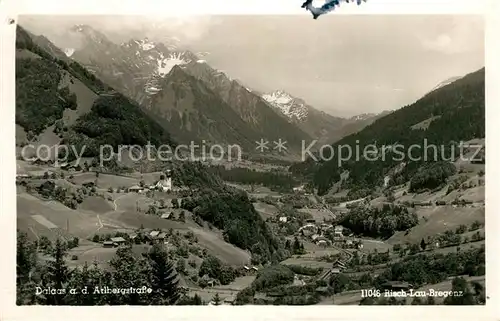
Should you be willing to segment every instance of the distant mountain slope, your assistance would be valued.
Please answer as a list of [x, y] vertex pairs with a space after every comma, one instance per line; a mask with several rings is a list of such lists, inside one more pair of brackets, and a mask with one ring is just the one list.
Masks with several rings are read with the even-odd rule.
[[318, 140], [318, 145], [335, 142], [344, 137], [360, 130], [382, 115], [372, 114], [364, 114], [350, 118], [346, 118], [336, 117], [314, 108], [301, 99], [293, 96], [282, 90], [278, 90], [271, 93], [261, 95], [268, 103], [285, 116], [288, 121], [295, 124], [313, 138]]
[[[47, 131], [54, 131], [61, 139], [60, 143], [71, 144], [82, 147], [86, 146], [85, 156], [98, 156], [100, 144], [109, 144], [113, 146], [132, 144], [146, 145], [149, 140], [154, 145], [172, 143], [168, 133], [134, 103], [122, 95], [114, 91], [76, 62], [67, 62], [59, 58], [62, 52], [44, 38], [42, 46], [38, 45], [40, 38], [34, 38], [21, 27], [17, 28], [16, 43], [16, 123], [26, 131], [28, 140], [39, 139], [41, 134], [47, 134]], [[51, 48], [49, 52], [44, 48]]]
[[175, 65], [165, 78], [159, 82], [159, 92], [145, 101], [145, 106], [158, 122], [168, 128], [176, 140], [183, 143], [188, 143], [193, 140], [197, 145], [203, 141], [207, 144], [238, 144], [243, 148], [243, 152], [253, 150], [256, 140], [260, 139], [258, 134], [254, 131], [240, 118], [238, 114], [217, 95], [210, 90], [204, 83], [187, 73], [183, 67]]
[[[319, 193], [324, 193], [339, 179], [342, 172], [348, 169], [349, 175], [346, 187], [355, 188], [370, 188], [378, 184], [382, 185], [384, 177], [389, 171], [404, 160], [406, 165], [397, 179], [399, 182], [406, 181], [416, 172], [423, 162], [424, 148], [413, 148], [411, 157], [416, 161], [408, 160], [408, 148], [413, 145], [423, 146], [425, 139], [429, 145], [443, 146], [444, 155], [449, 158], [451, 146], [461, 141], [465, 141], [475, 138], [483, 138], [485, 134], [485, 107], [484, 103], [485, 69], [483, 68], [434, 91], [426, 95], [412, 105], [406, 106], [379, 119], [359, 132], [344, 138], [333, 145], [334, 149], [341, 145], [349, 145], [354, 153], [357, 144], [361, 153], [368, 144], [375, 144], [379, 148], [377, 157], [373, 161], [361, 155], [359, 162], [353, 159], [343, 162], [339, 168], [337, 154], [329, 161], [317, 163], [311, 160], [297, 165], [291, 170], [302, 173], [314, 173], [314, 183], [318, 188]], [[404, 146], [405, 158], [402, 160], [390, 153], [383, 160], [380, 151], [383, 145], [390, 146], [396, 144]], [[425, 128], [415, 129], [415, 125], [432, 118], [433, 120]], [[440, 151], [437, 160], [442, 159]]]
[[311, 138], [310, 136], [294, 124], [290, 123], [268, 105], [266, 101], [257, 93], [255, 93], [235, 80], [230, 78], [226, 74], [215, 69], [210, 66], [205, 62], [199, 62], [185, 65], [185, 71], [204, 82], [206, 86], [219, 96], [225, 102], [259, 135], [259, 139], [262, 138], [273, 141], [280, 139], [287, 141], [288, 145], [296, 148], [300, 148], [302, 140], [307, 140]]
[[[298, 153], [302, 140], [310, 139], [309, 135], [284, 119], [259, 96], [218, 70], [214, 69], [190, 51], [179, 49], [181, 45], [169, 46], [159, 43], [152, 42], [147, 39], [133, 40], [120, 44], [113, 43], [103, 34], [86, 25], [76, 25], [67, 34], [80, 40], [81, 44], [78, 48], [66, 48], [66, 52], [71, 52], [71, 58], [79, 62], [104, 81], [138, 103], [155, 117], [157, 112], [166, 112], [178, 103], [168, 96], [172, 93], [171, 85], [164, 94], [162, 86], [168, 83], [167, 77], [174, 66], [183, 66], [182, 70], [204, 84], [204, 97], [215, 95], [218, 98], [210, 98], [212, 104], [216, 103], [220, 105], [220, 113], [226, 115], [226, 120], [215, 124], [214, 108], [198, 108], [197, 116], [190, 118], [189, 125], [196, 129], [189, 128], [174, 120], [171, 122], [169, 117], [178, 117], [173, 114], [163, 115], [168, 118], [167, 124], [174, 125], [173, 130], [181, 140], [195, 138], [199, 140], [205, 139], [212, 142], [226, 142], [221, 138], [238, 137], [243, 139], [242, 144], [249, 146], [249, 137], [253, 140], [252, 152], [254, 152], [255, 140], [265, 139], [272, 142], [281, 139], [286, 142], [291, 151]], [[204, 136], [203, 129], [207, 128], [205, 123], [196, 124], [207, 120], [211, 122], [211, 131]], [[228, 106], [233, 110], [235, 114], [229, 118]], [[236, 135], [235, 130], [237, 125], [242, 134]], [[203, 99], [195, 104], [204, 104]], [[200, 88], [198, 83], [192, 87]], [[160, 105], [168, 101], [167, 106]], [[208, 95], [207, 90], [213, 93]]]

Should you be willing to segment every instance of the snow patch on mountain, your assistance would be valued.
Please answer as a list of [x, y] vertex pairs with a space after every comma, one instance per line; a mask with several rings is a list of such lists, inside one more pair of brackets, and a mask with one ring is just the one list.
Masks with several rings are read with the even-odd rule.
[[356, 121], [362, 121], [367, 120], [377, 115], [370, 113], [364, 113], [351, 117], [351, 119], [349, 120]]
[[262, 98], [266, 101], [272, 106], [276, 108], [282, 112], [286, 116], [291, 120], [294, 119], [301, 121], [306, 119], [308, 115], [308, 109], [304, 102], [294, 97], [282, 90], [277, 90], [277, 91], [267, 94], [262, 95]]
[[155, 48], [156, 44], [153, 42], [152, 42], [148, 40], [150, 39], [146, 38], [142, 40], [137, 40], [135, 41], [138, 45], [143, 51], [148, 51], [154, 48]]
[[75, 51], [75, 49], [73, 48], [68, 48], [64, 49], [64, 52], [67, 57], [71, 57]]
[[184, 53], [183, 52], [179, 53], [171, 53], [166, 59], [162, 53], [160, 57], [157, 62], [158, 62], [158, 68], [157, 70], [159, 75], [164, 76], [169, 73], [172, 68], [177, 65], [183, 65], [187, 64], [191, 61], [189, 60], [185, 60], [184, 57]]
[[182, 66], [187, 64], [191, 62], [191, 60], [185, 57], [185, 52], [172, 53], [167, 56], [160, 52], [159, 56], [156, 62], [157, 64], [157, 68], [155, 72], [151, 76], [146, 83], [144, 87], [146, 93], [150, 95], [154, 95], [161, 91], [160, 80], [164, 78], [172, 69], [176, 65]]
[[440, 83], [431, 90], [430, 92], [432, 92], [436, 90], [452, 83], [462, 78], [463, 77], [457, 76], [456, 77], [452, 77]]

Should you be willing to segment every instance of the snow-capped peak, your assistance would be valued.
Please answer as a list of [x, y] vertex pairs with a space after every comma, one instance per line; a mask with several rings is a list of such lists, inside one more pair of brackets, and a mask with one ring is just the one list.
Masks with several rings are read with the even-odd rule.
[[156, 46], [155, 43], [151, 42], [148, 38], [144, 38], [143, 40], [137, 41], [136, 42], [140, 47], [142, 50], [147, 51], [152, 49]]
[[286, 116], [290, 119], [296, 119], [301, 121], [307, 118], [308, 114], [308, 109], [304, 102], [299, 99], [295, 98], [286, 92], [282, 90], [277, 90], [277, 91], [267, 94], [262, 95], [262, 98], [266, 101], [272, 106], [276, 108], [282, 112]]
[[107, 39], [101, 32], [97, 31], [90, 26], [88, 25], [80, 24], [76, 24], [78, 25], [75, 25], [70, 29], [71, 31], [86, 35], [88, 37], [93, 41], [97, 43], [101, 43], [101, 44], [107, 41]]

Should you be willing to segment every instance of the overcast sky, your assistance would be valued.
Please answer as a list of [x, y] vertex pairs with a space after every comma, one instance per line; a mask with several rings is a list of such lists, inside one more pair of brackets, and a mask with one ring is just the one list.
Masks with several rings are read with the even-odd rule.
[[181, 39], [182, 44], [196, 52], [205, 51], [210, 53], [205, 58], [212, 66], [225, 71], [228, 75], [243, 82], [249, 88], [265, 92], [281, 89], [301, 98], [313, 106], [339, 116], [347, 116], [365, 112], [378, 112], [388, 109], [395, 109], [413, 102], [441, 82], [451, 77], [464, 75], [484, 66], [484, 28], [482, 18], [478, 16], [442, 15], [339, 15], [329, 14], [314, 20], [309, 16], [203, 16], [187, 18], [161, 18], [93, 16], [64, 18], [44, 17], [23, 17], [18, 21], [34, 33], [47, 35], [49, 39], [69, 25], [77, 23], [88, 23], [108, 35], [115, 41], [121, 41], [146, 36], [156, 40], [176, 36]]

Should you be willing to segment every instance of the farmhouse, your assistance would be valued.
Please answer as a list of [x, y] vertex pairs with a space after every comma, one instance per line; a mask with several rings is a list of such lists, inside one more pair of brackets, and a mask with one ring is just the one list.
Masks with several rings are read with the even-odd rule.
[[305, 236], [310, 236], [314, 234], [316, 234], [318, 229], [316, 225], [312, 224], [307, 224], [299, 228], [299, 232], [303, 234]]
[[295, 192], [303, 192], [304, 190], [304, 186], [302, 185], [303, 186], [294, 187], [293, 190]]
[[283, 217], [279, 217], [279, 221], [285, 223], [287, 222], [287, 217], [285, 216], [281, 216]]
[[207, 283], [207, 286], [212, 287], [214, 286], [216, 282], [215, 279], [212, 278], [207, 275], [209, 274], [205, 274], [201, 279]]
[[169, 219], [172, 213], [165, 213], [161, 215], [161, 218], [164, 219]]
[[149, 235], [149, 236], [151, 239], [155, 239], [159, 234], [161, 232], [157, 231], [151, 231]]
[[406, 282], [396, 281], [389, 281], [382, 284], [382, 286], [384, 289], [397, 291], [401, 290], [405, 290], [405, 291], [413, 287], [412, 286], [412, 285]]
[[321, 287], [317, 287], [315, 290], [316, 292], [320, 294], [325, 295], [329, 294], [329, 288], [325, 286]]
[[318, 245], [320, 245], [320, 243], [323, 245], [328, 245], [328, 240], [325, 236], [319, 235], [317, 237], [312, 240]]
[[324, 240], [320, 240], [315, 243], [319, 246], [323, 247], [327, 247], [328, 245], [328, 241]]
[[254, 296], [254, 300], [258, 300], [266, 302], [272, 302], [273, 300], [274, 299], [268, 296], [264, 293], [256, 293]]
[[320, 226], [320, 229], [323, 231], [327, 231], [331, 229], [333, 229], [333, 225], [324, 223], [323, 222]]
[[236, 300], [236, 295], [231, 295], [227, 297], [223, 301], [225, 305], [234, 305], [234, 304]]
[[24, 174], [16, 174], [16, 178], [30, 178], [30, 175], [28, 174], [22, 173]]
[[103, 247], [108, 248], [114, 247], [115, 245], [116, 244], [111, 241], [104, 241], [103, 243]]
[[293, 286], [304, 286], [306, 284], [304, 280], [299, 279], [299, 278], [296, 274], [294, 277]]
[[166, 178], [168, 179], [160, 180], [154, 186], [156, 190], [167, 192], [165, 191], [171, 191], [172, 189], [172, 185], [171, 178]]
[[126, 241], [123, 237], [113, 237], [112, 239], [111, 237], [111, 242], [112, 242], [118, 245], [123, 245], [127, 242]]
[[165, 232], [161, 232], [156, 238], [159, 240], [164, 240], [166, 238], [166, 234]]
[[337, 237], [343, 237], [343, 226], [339, 225], [337, 225], [336, 227], [335, 225], [334, 232], [334, 236]]
[[137, 185], [135, 185], [129, 188], [128, 189], [129, 192], [134, 192], [138, 193], [142, 191], [143, 189], [143, 188]]

